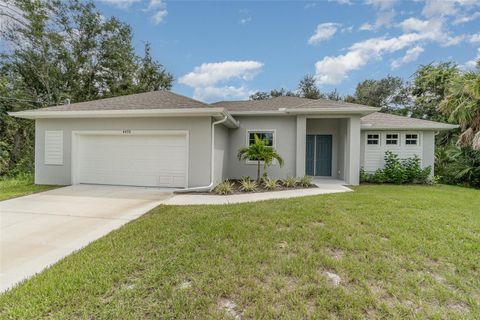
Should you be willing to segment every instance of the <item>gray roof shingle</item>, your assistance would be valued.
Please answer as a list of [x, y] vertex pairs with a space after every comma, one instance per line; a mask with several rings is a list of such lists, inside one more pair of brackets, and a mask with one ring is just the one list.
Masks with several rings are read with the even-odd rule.
[[324, 99], [318, 99], [318, 100], [289, 96], [282, 96], [264, 100], [227, 101], [222, 101], [210, 104], [213, 106], [218, 107], [222, 107], [233, 113], [245, 111], [274, 111], [282, 108], [295, 109], [314, 109], [337, 108], [340, 110], [343, 108], [375, 111], [378, 109], [373, 107], [339, 101], [336, 101]]
[[455, 125], [414, 118], [383, 113], [379, 112], [375, 112], [361, 118], [362, 128], [367, 129], [431, 129], [435, 130], [450, 129], [454, 129], [459, 126]]
[[82, 102], [55, 106], [37, 109], [35, 111], [81, 111], [104, 110], [123, 110], [156, 109], [196, 108], [207, 108], [211, 106], [202, 102], [168, 91], [157, 91], [135, 94]]

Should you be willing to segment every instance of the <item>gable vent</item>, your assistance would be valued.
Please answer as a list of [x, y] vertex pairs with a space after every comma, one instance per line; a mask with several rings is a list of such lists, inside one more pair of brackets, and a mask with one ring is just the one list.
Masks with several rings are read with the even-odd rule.
[[63, 131], [45, 131], [45, 165], [63, 165]]

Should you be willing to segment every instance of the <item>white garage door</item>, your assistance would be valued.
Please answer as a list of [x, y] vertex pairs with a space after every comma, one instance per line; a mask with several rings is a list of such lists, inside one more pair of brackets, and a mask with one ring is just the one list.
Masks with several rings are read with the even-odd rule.
[[78, 145], [76, 151], [76, 158], [77, 182], [82, 183], [165, 187], [185, 187], [186, 181], [187, 149], [186, 134], [171, 134], [163, 135], [151, 134], [111, 135], [101, 134], [97, 135], [91, 134], [78, 136]]

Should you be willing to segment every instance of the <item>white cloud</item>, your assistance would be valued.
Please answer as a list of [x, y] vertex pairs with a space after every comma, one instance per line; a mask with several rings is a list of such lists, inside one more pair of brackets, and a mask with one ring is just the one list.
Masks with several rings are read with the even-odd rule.
[[476, 34], [471, 35], [469, 39], [469, 42], [474, 43], [480, 43], [480, 33], [476, 33]]
[[353, 3], [349, 0], [328, 0], [328, 2], [336, 2], [340, 4], [343, 4], [350, 5]]
[[389, 38], [381, 37], [368, 39], [354, 44], [349, 48], [347, 53], [339, 56], [328, 56], [315, 63], [316, 72], [315, 76], [319, 84], [338, 84], [347, 77], [349, 72], [360, 69], [373, 59], [381, 58], [383, 54], [396, 52], [411, 46], [420, 41], [437, 41], [440, 39], [438, 30], [431, 30], [423, 32], [416, 32], [406, 33], [398, 37]]
[[375, 29], [385, 25], [390, 26], [396, 14], [394, 7], [396, 3], [396, 0], [365, 0], [365, 4], [373, 6], [377, 11], [375, 24], [371, 27]]
[[316, 7], [316, 2], [308, 2], [304, 5], [304, 9], [310, 9]]
[[[168, 13], [165, 2], [162, 0], [148, 0], [148, 6], [142, 11], [147, 11], [152, 13], [151, 17], [152, 21], [156, 25], [160, 23], [164, 20]], [[97, 0], [104, 3], [108, 5], [115, 6], [120, 8], [125, 9], [136, 3], [144, 3], [140, 0]]]
[[246, 9], [243, 9], [239, 10], [239, 18], [238, 23], [243, 25], [249, 23], [252, 19], [250, 14], [248, 10]]
[[150, 0], [147, 10], [149, 11], [153, 11], [155, 13], [152, 15], [152, 19], [153, 23], [157, 25], [164, 21], [164, 20], [168, 13], [165, 2], [161, 0]]
[[368, 23], [365, 23], [361, 25], [359, 29], [359, 30], [364, 31], [370, 31], [374, 29], [373, 25], [372, 25]]
[[468, 14], [464, 15], [457, 16], [453, 22], [453, 24], [461, 24], [470, 22], [477, 19], [478, 18], [480, 18], [480, 12], [474, 12], [474, 13], [467, 15]]
[[249, 90], [243, 86], [239, 87], [231, 86], [224, 86], [222, 87], [205, 87], [195, 88], [194, 91], [193, 98], [202, 101], [234, 100], [245, 100], [256, 91], [254, 90]]
[[133, 4], [140, 1], [141, 0], [99, 0], [99, 1], [109, 5], [116, 6], [121, 8], [125, 8], [128, 7]]
[[480, 48], [478, 48], [477, 51], [477, 56], [473, 59], [471, 60], [466, 62], [464, 66], [462, 66], [462, 69], [467, 70], [475, 69], [477, 65], [477, 61], [479, 61], [480, 59]]
[[205, 63], [197, 67], [195, 67], [193, 71], [179, 78], [179, 82], [194, 87], [207, 87], [222, 81], [226, 81], [235, 78], [246, 80], [250, 80], [260, 71], [263, 66], [263, 63], [256, 61], [223, 61], [225, 62], [209, 63]]
[[224, 87], [218, 84], [232, 80], [248, 81], [253, 79], [261, 70], [263, 63], [256, 61], [223, 61], [225, 62], [205, 63], [199, 66], [195, 67], [193, 71], [179, 78], [179, 83], [187, 85], [194, 88], [194, 98], [205, 101], [222, 98], [225, 99], [242, 99], [247, 98], [252, 92], [246, 88], [245, 84], [238, 86], [225, 85]]
[[447, 0], [426, 0], [425, 5], [422, 11], [422, 14], [427, 17], [442, 16], [447, 16], [454, 15], [458, 12], [455, 3], [457, 1]]
[[328, 22], [329, 23], [324, 23], [317, 25], [316, 29], [313, 35], [309, 38], [308, 43], [312, 45], [318, 44], [319, 42], [327, 40], [331, 38], [337, 31], [340, 24], [336, 23]]
[[399, 59], [392, 61], [391, 66], [392, 69], [396, 69], [400, 67], [401, 65], [417, 60], [420, 55], [420, 54], [424, 52], [424, 49], [420, 46], [415, 46], [415, 47], [408, 49], [403, 57]]

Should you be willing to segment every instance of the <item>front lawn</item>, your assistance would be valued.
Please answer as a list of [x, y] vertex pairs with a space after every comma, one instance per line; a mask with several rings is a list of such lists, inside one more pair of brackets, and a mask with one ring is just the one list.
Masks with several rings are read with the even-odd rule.
[[0, 201], [12, 198], [26, 195], [38, 192], [46, 191], [51, 189], [58, 188], [58, 186], [38, 185], [33, 184], [33, 177], [29, 175], [25, 175], [17, 178], [4, 178], [0, 179]]
[[[161, 206], [62, 261], [46, 271], [0, 297], [0, 318], [111, 319], [178, 319], [217, 319], [232, 318], [255, 319], [346, 318], [480, 318], [480, 191], [452, 186], [382, 186], [358, 186], [354, 192], [239, 205], [174, 207]], [[331, 279], [340, 276], [340, 283], [336, 286]]]

